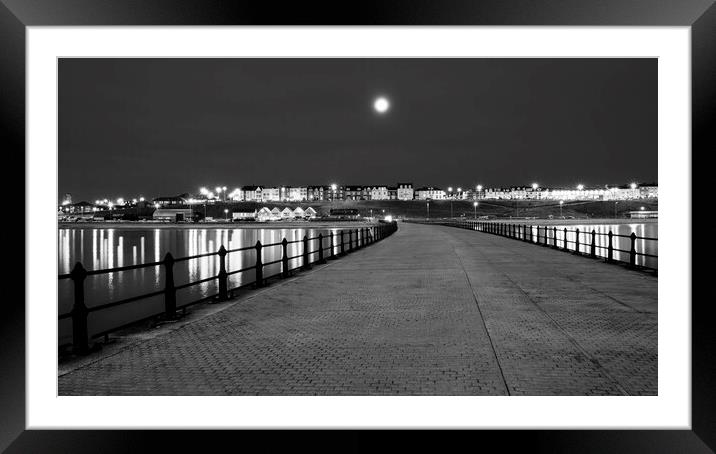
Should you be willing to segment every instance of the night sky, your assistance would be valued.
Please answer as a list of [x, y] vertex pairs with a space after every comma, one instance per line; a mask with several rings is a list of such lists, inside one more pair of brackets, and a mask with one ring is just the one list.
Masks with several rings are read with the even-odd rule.
[[[198, 187], [256, 185], [385, 184], [409, 181], [416, 186], [513, 186], [537, 182], [545, 186], [597, 185], [657, 181], [657, 59], [61, 59], [59, 65], [59, 198], [70, 192], [74, 201], [111, 197], [152, 197], [198, 191]], [[390, 100], [391, 108], [384, 116], [373, 111], [373, 100], [382, 94]]]

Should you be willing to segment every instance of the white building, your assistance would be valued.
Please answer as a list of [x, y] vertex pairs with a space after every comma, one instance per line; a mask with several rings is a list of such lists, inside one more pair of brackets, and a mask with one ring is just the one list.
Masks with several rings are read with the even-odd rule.
[[262, 202], [280, 202], [280, 188], [276, 187], [268, 187], [263, 189], [262, 194]]
[[[243, 201], [244, 199], [244, 194], [241, 188], [237, 188], [227, 195], [228, 199], [234, 201]], [[191, 200], [190, 203], [194, 203]], [[197, 202], [199, 201], [198, 199]]]
[[414, 200], [414, 191], [412, 183], [398, 183], [397, 190], [397, 196], [398, 200]]
[[374, 186], [370, 188], [370, 200], [389, 200], [389, 194], [387, 186]]
[[263, 207], [257, 212], [256, 219], [257, 221], [264, 222], [271, 220], [272, 220], [272, 212], [267, 207]]
[[244, 195], [244, 201], [263, 202], [263, 194], [262, 196], [263, 188], [260, 186], [243, 186], [241, 189]]
[[425, 200], [429, 199], [434, 200], [442, 200], [446, 198], [445, 191], [439, 188], [429, 187], [423, 187], [416, 190], [416, 194], [417, 194], [416, 198], [420, 200]]
[[232, 212], [232, 218], [234, 221], [251, 220], [255, 220], [257, 217], [257, 210], [253, 209], [237, 209]]
[[293, 214], [294, 218], [302, 219], [304, 217], [305, 213], [304, 209], [300, 207], [296, 207], [293, 211]]
[[317, 213], [315, 209], [311, 207], [308, 207], [304, 212], [304, 216], [311, 219], [316, 217]]
[[274, 208], [270, 210], [270, 216], [271, 220], [280, 220], [282, 216], [281, 215], [281, 211], [279, 208], [275, 207]]
[[285, 207], [281, 212], [281, 218], [284, 219], [291, 219], [294, 217], [293, 210], [289, 209], [291, 208]]
[[294, 202], [298, 202], [308, 200], [308, 187], [290, 187], [288, 190], [288, 201]]

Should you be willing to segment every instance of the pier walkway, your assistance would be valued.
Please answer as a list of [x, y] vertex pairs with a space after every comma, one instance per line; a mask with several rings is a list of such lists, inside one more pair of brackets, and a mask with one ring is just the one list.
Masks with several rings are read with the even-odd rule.
[[221, 309], [155, 336], [90, 356], [83, 364], [59, 376], [59, 395], [549, 395], [657, 395], [657, 278], [648, 274], [506, 238], [457, 228], [400, 223], [398, 232], [382, 242], [227, 303]]

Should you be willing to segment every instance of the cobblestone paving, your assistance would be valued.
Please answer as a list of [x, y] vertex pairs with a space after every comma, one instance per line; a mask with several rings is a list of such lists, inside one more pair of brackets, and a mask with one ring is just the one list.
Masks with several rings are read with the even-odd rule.
[[390, 238], [310, 272], [303, 273], [222, 310], [154, 338], [138, 342], [59, 377], [59, 395], [613, 395], [657, 395], [657, 278], [570, 254], [491, 235], [447, 227], [400, 224], [400, 230]]

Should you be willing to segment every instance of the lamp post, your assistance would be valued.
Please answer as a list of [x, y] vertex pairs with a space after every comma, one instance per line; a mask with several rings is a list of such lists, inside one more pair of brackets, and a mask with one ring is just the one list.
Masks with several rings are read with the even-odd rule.
[[614, 218], [617, 219], [617, 204], [620, 202], [616, 201], [615, 200], [614, 211]]
[[225, 217], [225, 221], [228, 221], [228, 211], [229, 211], [228, 209], [224, 209]]
[[429, 219], [429, 201], [426, 201], [427, 211], [427, 219]]
[[476, 216], [476, 211], [478, 204], [478, 202], [474, 202], [473, 204], [474, 208], [474, 217], [475, 221], [477, 219]]
[[452, 219], [453, 215], [453, 210], [452, 193], [452, 187], [448, 187], [449, 198], [450, 200], [451, 214], [450, 218]]
[[560, 218], [562, 218], [563, 217], [562, 212], [562, 206], [564, 202], [563, 200], [560, 200], [559, 204], [560, 206]]

